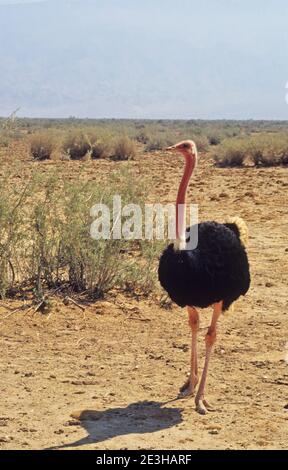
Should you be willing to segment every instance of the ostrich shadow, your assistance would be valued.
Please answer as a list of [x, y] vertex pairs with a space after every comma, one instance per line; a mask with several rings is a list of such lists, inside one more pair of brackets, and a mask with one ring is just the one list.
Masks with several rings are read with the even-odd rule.
[[50, 450], [54, 450], [72, 447], [78, 447], [89, 444], [98, 443], [120, 436], [132, 434], [141, 434], [150, 433], [170, 428], [182, 422], [182, 413], [183, 409], [177, 408], [168, 408], [164, 406], [169, 402], [162, 403], [150, 401], [140, 401], [121, 408], [108, 409], [103, 411], [89, 410], [83, 410], [70, 415], [80, 421], [82, 427], [87, 431], [88, 435], [81, 439], [71, 443], [58, 446], [51, 447]]

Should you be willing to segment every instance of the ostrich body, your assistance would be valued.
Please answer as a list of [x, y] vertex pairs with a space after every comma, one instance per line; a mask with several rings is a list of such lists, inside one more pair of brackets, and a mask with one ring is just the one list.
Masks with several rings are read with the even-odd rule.
[[188, 308], [189, 323], [192, 333], [191, 369], [189, 378], [180, 390], [181, 396], [193, 395], [198, 381], [197, 352], [197, 334], [199, 327], [199, 317], [197, 307], [203, 308], [213, 305], [214, 309], [211, 323], [205, 338], [206, 346], [205, 364], [195, 400], [196, 408], [199, 413], [204, 414], [211, 408], [204, 396], [204, 392], [210, 356], [216, 339], [216, 325], [221, 312], [227, 310], [233, 302], [248, 291], [250, 283], [249, 265], [245, 247], [248, 239], [248, 230], [244, 221], [238, 217], [231, 219], [229, 223], [222, 224], [212, 221], [200, 223], [192, 229], [198, 228], [198, 244], [196, 248], [191, 250], [186, 244], [185, 210], [181, 212], [178, 208], [185, 207], [186, 194], [189, 181], [197, 164], [197, 150], [194, 141], [184, 141], [166, 149], [168, 150], [182, 153], [186, 161], [185, 170], [179, 187], [176, 205], [176, 242], [169, 245], [164, 251], [160, 259], [158, 272], [159, 280], [173, 302], [180, 306]]

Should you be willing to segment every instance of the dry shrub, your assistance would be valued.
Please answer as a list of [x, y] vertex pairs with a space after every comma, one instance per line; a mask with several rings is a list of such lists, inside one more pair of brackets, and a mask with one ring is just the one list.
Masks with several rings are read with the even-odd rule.
[[100, 140], [94, 144], [91, 151], [91, 158], [94, 159], [105, 158], [109, 157], [110, 151], [110, 143], [104, 140]]
[[205, 152], [208, 150], [209, 146], [209, 142], [207, 137], [203, 135], [198, 135], [200, 136], [195, 136], [195, 138], [192, 137], [192, 140], [194, 140], [196, 145], [199, 152]]
[[30, 140], [30, 153], [35, 160], [41, 160], [39, 161], [50, 159], [56, 147], [56, 140], [52, 133], [43, 132], [33, 135]]
[[89, 136], [91, 145], [91, 158], [94, 159], [104, 158], [108, 158], [111, 152], [111, 142], [112, 138], [111, 137], [108, 133], [99, 132], [93, 134]]
[[142, 130], [136, 134], [136, 138], [137, 142], [141, 143], [145, 145], [148, 144], [149, 140], [149, 135], [146, 131]]
[[136, 154], [136, 145], [134, 141], [127, 136], [122, 136], [115, 140], [112, 158], [115, 160], [130, 160], [135, 158]]
[[153, 135], [151, 136], [150, 136], [149, 140], [145, 148], [145, 151], [148, 152], [158, 151], [162, 150], [171, 145], [174, 143], [171, 138], [170, 138], [166, 136]]
[[222, 144], [217, 147], [217, 153], [214, 155], [214, 159], [217, 165], [224, 167], [242, 166], [246, 159], [252, 160], [255, 166], [260, 167], [268, 167], [288, 164], [288, 138], [287, 134], [281, 133], [262, 133], [242, 139], [236, 138], [225, 140]]
[[273, 166], [286, 165], [288, 160], [288, 138], [285, 134], [279, 133], [281, 134], [262, 134], [255, 136], [251, 137], [248, 144], [248, 152], [252, 160], [256, 166], [269, 167]]
[[80, 160], [84, 158], [91, 149], [91, 145], [88, 133], [82, 130], [77, 129], [69, 132], [66, 137], [63, 143], [63, 149], [66, 154], [73, 160]]
[[231, 139], [225, 141], [217, 147], [217, 152], [214, 156], [214, 160], [219, 167], [240, 167], [243, 165], [246, 154], [246, 150], [244, 141], [240, 139]]
[[213, 146], [219, 145], [221, 143], [223, 136], [219, 133], [213, 133], [209, 135], [208, 136], [208, 140], [210, 145]]
[[0, 129], [0, 147], [7, 148], [9, 145], [10, 139], [8, 134]]

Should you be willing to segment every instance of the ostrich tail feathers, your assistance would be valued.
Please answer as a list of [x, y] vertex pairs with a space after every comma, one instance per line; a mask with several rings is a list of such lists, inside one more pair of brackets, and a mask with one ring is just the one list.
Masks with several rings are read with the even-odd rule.
[[239, 233], [240, 240], [244, 247], [247, 247], [249, 239], [249, 232], [248, 227], [244, 220], [240, 217], [236, 216], [235, 217], [231, 217], [228, 221], [228, 223], [234, 224], [237, 226]]

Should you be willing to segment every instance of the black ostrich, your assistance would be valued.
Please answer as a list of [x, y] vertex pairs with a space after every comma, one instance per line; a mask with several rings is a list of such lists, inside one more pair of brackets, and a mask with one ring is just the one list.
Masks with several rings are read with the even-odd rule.
[[212, 221], [200, 223], [192, 229], [198, 228], [198, 243], [196, 248], [190, 250], [186, 240], [185, 211], [179, 209], [185, 207], [185, 202], [188, 183], [197, 163], [197, 150], [194, 141], [186, 140], [166, 149], [166, 150], [179, 152], [185, 157], [186, 165], [179, 189], [176, 204], [176, 242], [167, 246], [160, 259], [158, 273], [160, 283], [174, 302], [181, 307], [187, 306], [192, 335], [191, 368], [189, 378], [180, 390], [180, 397], [192, 395], [198, 382], [197, 351], [197, 334], [199, 327], [199, 317], [196, 307], [204, 308], [213, 305], [214, 309], [211, 323], [205, 338], [206, 348], [205, 363], [198, 391], [195, 398], [196, 410], [201, 414], [206, 414], [211, 407], [204, 398], [204, 393], [209, 361], [213, 345], [216, 339], [216, 324], [221, 312], [227, 310], [235, 300], [248, 291], [250, 284], [249, 264], [245, 248], [248, 240], [248, 230], [246, 224], [240, 217], [236, 217], [223, 224]]

